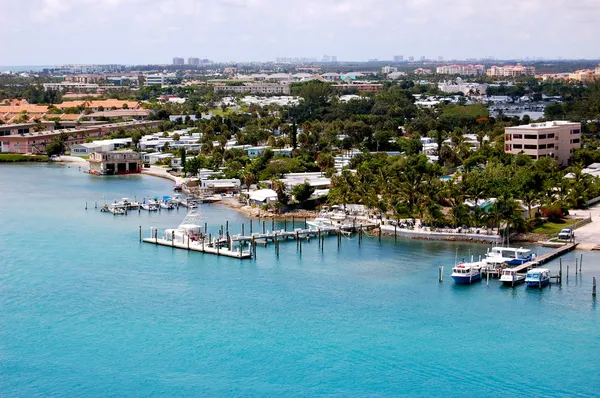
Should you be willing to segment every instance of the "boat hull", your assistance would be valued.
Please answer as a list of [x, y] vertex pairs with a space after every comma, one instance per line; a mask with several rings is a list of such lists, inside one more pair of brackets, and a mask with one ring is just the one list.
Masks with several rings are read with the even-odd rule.
[[481, 280], [481, 275], [482, 274], [478, 273], [473, 275], [467, 276], [459, 275], [461, 276], [453, 275], [452, 277], [456, 284], [470, 284]]
[[541, 284], [542, 288], [543, 287], [549, 284], [550, 280], [548, 279], [544, 279], [546, 280], [538, 281], [526, 281], [526, 283], [527, 287], [534, 288], [539, 288]]
[[506, 261], [506, 264], [512, 267], [513, 266], [521, 265], [530, 261], [532, 261], [532, 256], [528, 256], [527, 258], [517, 259], [512, 259], [508, 261]]
[[523, 278], [515, 278], [514, 282], [512, 279], [510, 279], [500, 280], [503, 285], [506, 286], [512, 286], [513, 284], [515, 285], [523, 283], [526, 280]]

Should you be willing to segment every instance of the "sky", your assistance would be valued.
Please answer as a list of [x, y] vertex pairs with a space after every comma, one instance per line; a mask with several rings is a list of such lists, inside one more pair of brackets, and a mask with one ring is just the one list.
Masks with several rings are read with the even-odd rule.
[[277, 57], [312, 57], [320, 59], [326, 54], [337, 56], [339, 61], [391, 60], [394, 55], [451, 59], [478, 58], [492, 56], [499, 59], [533, 58], [600, 59], [600, 0], [352, 0], [0, 0], [2, 45], [0, 49], [0, 65], [51, 65], [71, 63], [169, 64], [174, 56], [206, 58], [217, 61], [273, 61]]

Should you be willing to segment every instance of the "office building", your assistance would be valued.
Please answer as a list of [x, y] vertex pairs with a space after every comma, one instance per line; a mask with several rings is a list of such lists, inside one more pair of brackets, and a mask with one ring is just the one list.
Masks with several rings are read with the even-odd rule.
[[195, 57], [192, 57], [188, 58], [188, 65], [194, 66], [198, 66], [200, 63], [200, 59]]
[[567, 166], [571, 164], [571, 158], [574, 150], [581, 147], [581, 124], [579, 123], [564, 121], [554, 121], [550, 122], [537, 123], [526, 125], [510, 127], [505, 128], [505, 153], [516, 154], [522, 153], [529, 156], [535, 160], [545, 157], [550, 157], [556, 160], [562, 166]]
[[393, 62], [398, 63], [403, 62], [404, 60], [404, 56], [402, 55], [397, 55], [393, 57]]
[[173, 60], [173, 65], [184, 65], [184, 58], [176, 57], [174, 57]]

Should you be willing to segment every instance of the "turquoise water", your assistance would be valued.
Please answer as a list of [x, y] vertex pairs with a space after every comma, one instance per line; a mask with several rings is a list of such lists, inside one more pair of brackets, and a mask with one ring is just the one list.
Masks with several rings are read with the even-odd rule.
[[[93, 210], [94, 200], [169, 194], [172, 188], [168, 181], [140, 176], [105, 179], [81, 173], [78, 168], [59, 165], [0, 165], [0, 184], [3, 202], [0, 210], [0, 395], [8, 397], [54, 396], [59, 397], [90, 396], [412, 396], [597, 396], [600, 389], [599, 363], [600, 335], [598, 309], [591, 296], [591, 277], [600, 277], [600, 255], [584, 252], [583, 275], [571, 275], [568, 284], [544, 289], [501, 288], [496, 281], [469, 286], [455, 286], [448, 277], [455, 254], [484, 253], [485, 245], [365, 238], [359, 248], [357, 240], [344, 239], [339, 250], [335, 238], [326, 239], [323, 253], [315, 241], [304, 244], [301, 258], [293, 241], [282, 243], [278, 260], [272, 246], [259, 249], [257, 260], [237, 260], [138, 243], [139, 224], [147, 235], [151, 226], [165, 228], [178, 225], [185, 213], [138, 214], [116, 217]], [[227, 208], [211, 205], [201, 207], [213, 233], [228, 219], [236, 232], [247, 218]], [[446, 265], [444, 283], [437, 282], [437, 266]], [[573, 264], [577, 251], [562, 258], [564, 264]]]

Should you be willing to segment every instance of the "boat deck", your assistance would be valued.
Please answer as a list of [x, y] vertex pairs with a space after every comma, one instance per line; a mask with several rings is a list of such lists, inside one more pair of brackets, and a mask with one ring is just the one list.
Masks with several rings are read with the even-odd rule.
[[226, 247], [222, 247], [222, 242], [220, 241], [206, 242], [204, 243], [196, 241], [192, 242], [186, 238], [185, 243], [159, 238], [145, 238], [142, 242], [164, 246], [211, 254], [241, 259], [247, 259], [252, 258], [251, 252], [247, 250], [232, 250]]
[[539, 266], [548, 262], [569, 252], [573, 250], [577, 247], [577, 243], [569, 243], [553, 250], [552, 251], [540, 256], [529, 262], [513, 267], [514, 270], [518, 272], [525, 272], [531, 269]]

